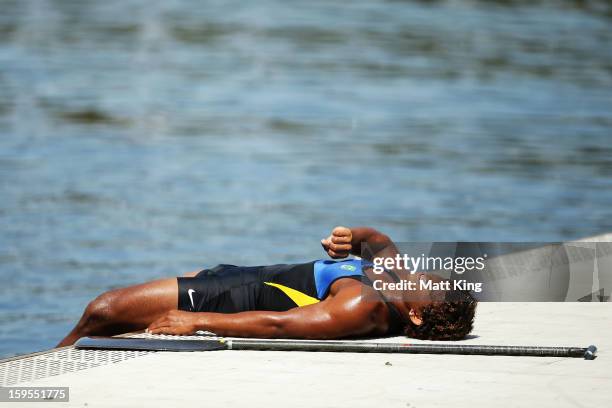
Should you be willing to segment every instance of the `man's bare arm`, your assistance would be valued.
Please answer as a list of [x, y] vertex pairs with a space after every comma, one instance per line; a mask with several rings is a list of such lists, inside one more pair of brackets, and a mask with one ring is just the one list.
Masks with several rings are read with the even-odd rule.
[[350, 229], [352, 234], [351, 247], [352, 245], [351, 253], [354, 255], [363, 257], [367, 260], [371, 260], [376, 257], [380, 257], [395, 256], [397, 249], [391, 239], [386, 235], [373, 228], [367, 227], [354, 227]]
[[377, 257], [394, 257], [398, 252], [396, 247], [388, 236], [371, 227], [355, 227], [351, 228], [339, 226], [333, 229], [329, 237], [321, 241], [322, 245], [331, 258], [344, 258], [350, 254], [362, 257], [370, 262]]
[[200, 330], [207, 330], [222, 336], [277, 338], [332, 339], [372, 334], [376, 331], [381, 322], [377, 322], [380, 306], [372, 302], [367, 302], [361, 299], [361, 285], [357, 284], [339, 291], [336, 295], [314, 305], [296, 308], [283, 312], [253, 311], [229, 314], [201, 312], [197, 313], [178, 311], [170, 312], [150, 325], [148, 329], [149, 333], [180, 334], [188, 334]]

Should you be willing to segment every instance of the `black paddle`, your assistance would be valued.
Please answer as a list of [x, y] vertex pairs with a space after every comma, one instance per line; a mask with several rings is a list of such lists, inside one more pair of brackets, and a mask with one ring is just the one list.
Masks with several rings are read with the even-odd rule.
[[359, 341], [325, 341], [291, 340], [239, 339], [168, 340], [164, 339], [123, 338], [103, 337], [85, 337], [78, 340], [75, 344], [75, 348], [82, 349], [144, 350], [157, 351], [198, 351], [231, 350], [286, 351], [350, 352], [391, 353], [424, 354], [490, 355], [513, 356], [566, 357], [583, 358], [587, 360], [594, 360], [597, 348], [593, 345], [586, 348], [576, 347], [499, 346], [487, 345], [466, 345], [431, 343], [378, 343]]

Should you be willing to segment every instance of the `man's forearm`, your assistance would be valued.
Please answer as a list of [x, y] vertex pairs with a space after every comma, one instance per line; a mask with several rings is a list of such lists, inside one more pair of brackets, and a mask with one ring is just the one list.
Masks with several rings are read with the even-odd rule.
[[351, 230], [352, 235], [351, 246], [352, 246], [351, 253], [356, 256], [359, 256], [367, 260], [372, 261], [373, 258], [380, 257], [393, 257], [398, 252], [396, 247], [388, 236], [373, 228], [367, 227], [352, 227]]
[[210, 331], [222, 336], [251, 337], [269, 338], [282, 337], [282, 320], [277, 312], [254, 311], [229, 314], [204, 312], [200, 312], [194, 313], [195, 323], [197, 330], [201, 330]]

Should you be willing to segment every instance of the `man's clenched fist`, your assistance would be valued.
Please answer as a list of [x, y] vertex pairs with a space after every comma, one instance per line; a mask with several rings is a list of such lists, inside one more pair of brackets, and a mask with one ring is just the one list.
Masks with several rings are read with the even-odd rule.
[[332, 231], [330, 236], [320, 241], [324, 249], [330, 257], [335, 259], [344, 258], [350, 255], [352, 247], [351, 243], [352, 241], [352, 233], [349, 227], [337, 226]]

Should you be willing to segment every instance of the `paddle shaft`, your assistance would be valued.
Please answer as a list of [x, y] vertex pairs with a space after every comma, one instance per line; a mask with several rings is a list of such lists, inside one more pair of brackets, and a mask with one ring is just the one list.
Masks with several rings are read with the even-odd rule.
[[240, 339], [226, 340], [229, 349], [238, 350], [300, 351], [350, 352], [396, 353], [417, 354], [446, 354], [469, 355], [489, 355], [522, 356], [563, 357], [583, 357], [589, 348], [571, 347], [552, 347], [518, 346], [471, 345], [441, 344], [432, 344], [388, 343], [313, 341], [275, 341]]
[[377, 343], [361, 341], [317, 341], [293, 340], [238, 339], [167, 340], [132, 338], [86, 337], [81, 339], [74, 345], [78, 348], [139, 350], [180, 351], [244, 350], [271, 351], [302, 351], [327, 352], [380, 353], [428, 354], [483, 355], [518, 356], [551, 357], [570, 357], [590, 359], [595, 358], [596, 346], [591, 346], [586, 348], [576, 347], [505, 346], [485, 345], [430, 344], [426, 343], [413, 344], [409, 343]]

